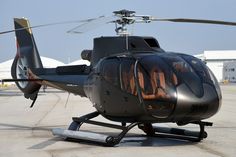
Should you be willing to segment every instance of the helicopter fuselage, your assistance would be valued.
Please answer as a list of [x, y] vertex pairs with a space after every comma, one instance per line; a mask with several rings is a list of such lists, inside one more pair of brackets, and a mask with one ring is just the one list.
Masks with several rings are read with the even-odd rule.
[[87, 96], [93, 103], [96, 109], [104, 116], [109, 119], [116, 121], [128, 121], [132, 122], [137, 121], [170, 122], [189, 122], [209, 118], [217, 112], [220, 106], [221, 94], [215, 78], [210, 71], [202, 62], [192, 56], [169, 53], [171, 54], [165, 53], [158, 54], [152, 53], [143, 53], [132, 56], [108, 57], [100, 61], [90, 74], [85, 82], [84, 89]]
[[144, 37], [130, 36], [128, 37], [103, 37], [94, 39], [94, 47], [93, 51], [86, 51], [92, 53], [86, 55], [91, 62], [91, 66], [82, 65], [58, 67], [53, 69], [44, 69], [40, 74], [40, 69], [35, 69], [34, 72], [40, 79], [48, 80], [47, 84], [56, 88], [62, 89], [72, 93], [87, 97], [89, 98], [93, 105], [99, 113], [110, 120], [122, 122], [177, 122], [181, 124], [197, 121], [208, 118], [215, 114], [219, 109], [221, 105], [221, 93], [218, 83], [213, 74], [207, 66], [201, 60], [189, 55], [177, 53], [166, 52], [161, 49], [156, 39], [149, 37]]
[[[135, 18], [147, 22], [155, 19], [149, 16], [136, 16], [133, 11], [122, 10], [114, 13], [120, 17], [119, 20], [112, 21], [123, 26], [117, 28], [117, 33], [122, 36], [95, 38], [93, 50], [84, 50], [81, 54], [82, 59], [90, 61], [90, 65], [77, 65], [61, 66], [54, 68], [44, 68], [38, 51], [34, 39], [28, 20], [24, 18], [15, 18], [14, 20], [17, 45], [17, 53], [12, 65], [11, 71], [12, 77], [9, 81], [15, 81], [19, 89], [24, 93], [24, 97], [33, 101], [30, 107], [33, 107], [38, 95], [40, 89], [42, 85], [50, 86], [59, 89], [90, 99], [97, 111], [78, 117], [72, 117], [73, 121], [67, 130], [61, 129], [54, 130], [53, 134], [68, 138], [79, 139], [103, 143], [112, 146], [119, 143], [129, 130], [136, 126], [150, 136], [156, 135], [158, 133], [177, 136], [181, 139], [196, 141], [200, 141], [208, 136], [204, 129], [205, 126], [212, 126], [212, 122], [203, 122], [202, 120], [213, 116], [220, 108], [222, 98], [220, 88], [216, 79], [208, 67], [199, 59], [189, 55], [179, 53], [165, 52], [160, 46], [157, 40], [152, 37], [128, 36], [125, 25], [135, 23]], [[118, 136], [112, 136], [89, 132], [80, 131], [80, 126], [85, 123], [122, 130]], [[152, 123], [173, 122], [179, 125], [184, 125], [190, 123], [197, 124], [200, 128], [200, 132], [172, 128], [174, 129], [153, 126]], [[100, 115], [113, 121], [121, 122], [121, 126], [92, 120], [90, 120]], [[223, 22], [200, 20], [193, 19], [192, 22], [222, 23]], [[177, 19], [177, 21], [183, 21], [183, 19]]]

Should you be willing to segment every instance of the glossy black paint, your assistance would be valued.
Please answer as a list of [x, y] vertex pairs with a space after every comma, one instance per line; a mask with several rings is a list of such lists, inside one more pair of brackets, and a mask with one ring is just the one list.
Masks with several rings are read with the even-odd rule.
[[[108, 57], [101, 60], [96, 66], [88, 77], [88, 81], [85, 85], [85, 92], [92, 102], [94, 102], [95, 108], [106, 117], [113, 120], [122, 121], [124, 117], [132, 121], [147, 121], [166, 122], [170, 121], [177, 122], [187, 122], [196, 121], [208, 118], [216, 113], [220, 106], [220, 98], [218, 95], [214, 82], [210, 76], [210, 73], [207, 67], [198, 59], [191, 56], [181, 54], [152, 52], [143, 52], [130, 55], [129, 53], [114, 57]], [[131, 92], [131, 90], [125, 90], [122, 86], [122, 72], [132, 70], [134, 79], [139, 80], [140, 78], [135, 78], [135, 70], [138, 71], [141, 67], [146, 74], [146, 87], [142, 89], [139, 81], [137, 82], [134, 81], [136, 92]], [[148, 83], [152, 82], [149, 71], [154, 67], [158, 67], [165, 77], [165, 94], [155, 97], [151, 91], [147, 89], [151, 87]], [[179, 69], [172, 67], [179, 62], [187, 71], [178, 71]], [[170, 75], [175, 75], [177, 82], [174, 82]], [[136, 61], [138, 70], [130, 68], [135, 65]], [[138, 88], [141, 92], [141, 99], [138, 94]], [[187, 63], [192, 61], [194, 63]]]
[[[174, 122], [184, 124], [191, 122], [197, 122], [212, 116], [219, 110], [222, 98], [219, 86], [213, 74], [202, 61], [192, 56], [184, 54], [166, 52], [160, 48], [158, 41], [152, 37], [127, 36], [113, 37], [102, 37], [94, 39], [94, 46], [93, 50], [86, 50], [82, 56], [91, 62], [90, 66], [83, 65], [71, 66], [66, 66], [54, 68], [43, 68], [32, 33], [29, 30], [25, 29], [16, 33], [16, 37], [19, 42], [18, 53], [13, 63], [12, 74], [14, 79], [16, 76], [17, 61], [22, 57], [26, 57], [26, 66], [28, 78], [42, 80], [30, 83], [26, 88], [20, 89], [26, 94], [35, 94], [39, 89], [41, 85], [46, 85], [73, 93], [81, 96], [88, 97], [98, 112], [110, 120], [122, 122], [143, 122], [147, 123], [166, 122]], [[22, 26], [22, 22], [26, 22], [26, 19], [15, 19], [15, 27], [26, 27], [27, 23]]]

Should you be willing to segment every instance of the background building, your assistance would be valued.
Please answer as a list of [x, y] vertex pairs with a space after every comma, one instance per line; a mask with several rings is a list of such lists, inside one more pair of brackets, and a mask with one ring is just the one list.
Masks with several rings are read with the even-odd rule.
[[[3, 79], [10, 79], [11, 77], [11, 66], [13, 62], [13, 59], [0, 63], [0, 80]], [[41, 57], [42, 62], [44, 67], [47, 68], [52, 68], [57, 66], [61, 66], [65, 65], [65, 64], [57, 60], [45, 57]], [[14, 82], [6, 82], [8, 83], [3, 83], [6, 84], [14, 84]]]
[[[236, 50], [218, 50], [216, 51], [204, 51], [204, 53], [203, 54], [195, 55], [195, 57], [197, 57], [202, 60], [205, 61], [207, 66], [209, 67], [216, 77], [218, 81], [218, 82], [222, 82], [226, 80], [228, 81], [232, 81], [232, 79], [225, 78], [225, 76], [230, 75], [230, 78], [236, 78], [236, 72], [232, 71], [224, 70], [225, 69], [224, 66], [236, 67]], [[227, 74], [224, 73], [226, 72]]]
[[232, 82], [236, 83], [236, 61], [232, 61], [228, 62], [224, 62], [223, 69], [223, 78], [225, 81]]
[[66, 65], [83, 65], [84, 64], [88, 66], [90, 65], [90, 62], [86, 60], [79, 59], [79, 60], [74, 61]]
[[[54, 59], [46, 57], [43, 57], [41, 56], [42, 63], [44, 68], [54, 68], [58, 66], [71, 65], [79, 65], [83, 64], [90, 65], [90, 62], [89, 61], [80, 59], [75, 61], [68, 64], [64, 64], [64, 63]], [[11, 79], [11, 66], [13, 62], [13, 59], [0, 63], [0, 80], [5, 79]], [[14, 82], [10, 82], [8, 83], [4, 83], [4, 85], [14, 84]]]

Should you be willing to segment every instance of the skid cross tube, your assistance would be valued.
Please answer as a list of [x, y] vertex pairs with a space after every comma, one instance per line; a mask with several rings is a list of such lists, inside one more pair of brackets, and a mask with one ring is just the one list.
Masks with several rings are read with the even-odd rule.
[[[123, 131], [116, 136], [108, 136], [106, 139], [105, 144], [109, 146], [113, 146], [119, 143], [122, 139], [127, 133], [127, 132], [135, 126], [139, 124], [138, 122], [129, 124], [131, 125], [125, 126], [112, 124], [90, 120], [91, 119], [96, 117], [100, 114], [97, 112], [93, 112], [93, 113], [80, 117], [73, 117], [73, 122], [77, 122], [79, 125], [79, 127], [84, 123], [100, 126], [111, 128], [122, 130]], [[80, 128], [77, 128], [77, 132], [79, 129]]]

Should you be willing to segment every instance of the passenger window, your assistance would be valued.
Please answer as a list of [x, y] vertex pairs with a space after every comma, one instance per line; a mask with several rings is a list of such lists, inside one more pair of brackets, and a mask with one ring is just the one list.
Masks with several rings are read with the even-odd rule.
[[121, 89], [124, 91], [133, 95], [137, 95], [137, 91], [135, 83], [134, 70], [134, 61], [130, 60], [123, 60], [121, 64], [120, 70], [121, 76]]
[[139, 85], [141, 89], [142, 93], [143, 96], [145, 92], [148, 95], [153, 94], [153, 88], [151, 80], [150, 80], [148, 72], [144, 70], [145, 69], [141, 67], [139, 63], [138, 70], [138, 77]]
[[119, 86], [119, 67], [120, 63], [118, 59], [108, 59], [104, 61], [102, 67], [102, 75], [105, 80], [110, 83], [116, 86]]

